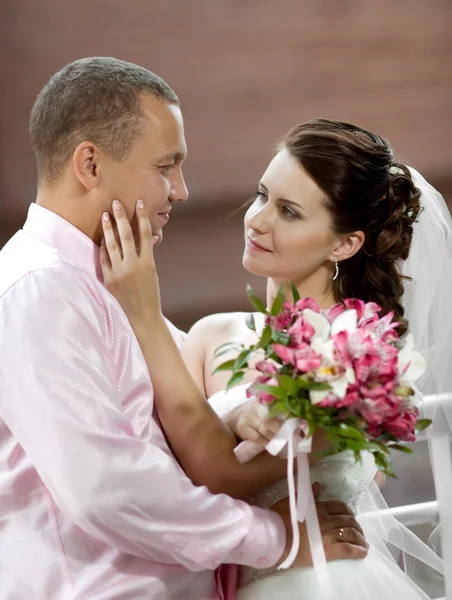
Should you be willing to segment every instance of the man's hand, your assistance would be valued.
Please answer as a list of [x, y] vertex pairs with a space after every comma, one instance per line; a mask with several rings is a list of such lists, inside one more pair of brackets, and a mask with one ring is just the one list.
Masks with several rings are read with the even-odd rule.
[[[368, 552], [368, 545], [364, 537], [363, 530], [346, 504], [339, 501], [316, 502], [320, 529], [327, 561], [346, 559], [362, 559], [366, 557]], [[292, 528], [291, 524], [288, 499], [283, 499], [271, 508], [282, 517], [286, 527], [287, 535], [286, 548], [279, 562], [282, 563], [289, 554], [292, 542]], [[306, 527], [305, 523], [299, 523], [300, 537], [300, 545], [297, 557], [292, 566], [312, 566], [312, 561]]]

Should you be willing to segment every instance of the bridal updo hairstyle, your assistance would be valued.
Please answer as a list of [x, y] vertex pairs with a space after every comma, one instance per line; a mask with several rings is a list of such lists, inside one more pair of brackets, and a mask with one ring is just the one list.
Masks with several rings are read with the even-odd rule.
[[401, 300], [404, 291], [403, 278], [400, 268], [401, 262], [408, 257], [413, 235], [413, 224], [417, 219], [420, 212], [420, 191], [415, 187], [409, 169], [404, 165], [395, 162], [390, 144], [378, 135], [348, 123], [323, 119], [315, 119], [292, 128], [281, 142], [279, 149], [287, 149], [325, 194], [325, 205], [331, 216], [333, 229], [338, 235], [361, 231], [365, 234], [365, 241], [361, 249], [350, 258], [339, 263], [339, 275], [333, 283], [336, 300], [340, 302], [347, 298], [357, 298], [368, 302], [373, 301], [381, 306], [383, 315], [393, 311], [395, 320], [399, 322], [398, 333], [402, 335], [407, 332], [408, 325]]

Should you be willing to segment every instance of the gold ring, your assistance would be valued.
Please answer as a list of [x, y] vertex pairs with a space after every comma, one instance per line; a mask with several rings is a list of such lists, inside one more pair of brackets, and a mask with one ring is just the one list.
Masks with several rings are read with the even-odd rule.
[[338, 539], [339, 541], [343, 541], [344, 537], [344, 527], [343, 529], [342, 527], [338, 529]]

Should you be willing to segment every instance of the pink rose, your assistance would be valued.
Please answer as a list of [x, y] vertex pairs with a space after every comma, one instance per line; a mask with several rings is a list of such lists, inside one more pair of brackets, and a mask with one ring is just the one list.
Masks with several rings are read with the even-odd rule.
[[349, 299], [345, 299], [344, 304], [347, 309], [352, 309], [356, 310], [357, 314], [357, 317], [358, 321], [362, 318], [365, 313], [366, 305], [363, 301], [355, 298], [347, 298]]
[[377, 438], [381, 436], [382, 434], [382, 430], [381, 426], [377, 425], [371, 425], [366, 428], [366, 430], [368, 435], [372, 438]]
[[340, 315], [344, 312], [345, 312], [346, 308], [343, 304], [339, 303], [337, 303], [325, 311], [325, 315], [328, 320], [330, 324]]
[[268, 385], [276, 388], [279, 384], [276, 380], [267, 375], [259, 375], [256, 379], [247, 389], [246, 394], [248, 398], [255, 396], [260, 403], [265, 404], [270, 404], [274, 402], [277, 398], [273, 395], [265, 391], [258, 389], [256, 389], [255, 385], [263, 384]]
[[356, 377], [358, 381], [363, 382], [367, 381], [376, 365], [380, 362], [378, 357], [371, 354], [367, 353], [357, 358], [354, 362], [354, 368]]
[[276, 355], [281, 359], [284, 364], [291, 365], [295, 365], [295, 349], [286, 346], [281, 344], [273, 344], [273, 349]]
[[302, 311], [307, 308], [310, 309], [315, 312], [320, 313], [320, 309], [319, 305], [315, 299], [311, 298], [301, 298], [295, 305], [298, 311]]
[[382, 309], [382, 307], [377, 304], [373, 302], [368, 302], [370, 303], [366, 303], [364, 313], [359, 320], [358, 327], [366, 327], [370, 323], [378, 321], [379, 317], [379, 314]]
[[368, 424], [379, 425], [386, 423], [388, 419], [390, 420], [397, 419], [400, 415], [400, 405], [391, 394], [386, 392], [371, 399], [367, 397], [361, 404], [359, 408], [359, 413], [365, 420]]
[[336, 404], [336, 408], [350, 408], [355, 409], [360, 403], [361, 399], [359, 393], [354, 388], [353, 390], [350, 385], [344, 398], [338, 400]]
[[257, 362], [255, 366], [256, 370], [266, 374], [272, 375], [277, 373], [278, 371], [277, 367], [272, 361], [268, 360], [262, 360], [258, 362]]
[[417, 408], [414, 407], [407, 410], [400, 415], [395, 416], [386, 420], [383, 425], [385, 430], [403, 441], [415, 441], [415, 426], [419, 412]]
[[289, 329], [288, 332], [290, 334], [292, 343], [298, 346], [305, 342], [309, 342], [314, 334], [315, 330], [313, 326], [309, 323], [304, 321], [303, 317], [300, 316]]
[[303, 346], [296, 349], [295, 354], [295, 365], [299, 371], [304, 372], [309, 372], [317, 369], [321, 366], [322, 362], [322, 358], [307, 344]]
[[324, 407], [322, 408], [335, 407], [339, 407], [338, 400], [337, 396], [333, 393], [329, 393], [324, 399], [317, 403], [317, 406]]
[[267, 317], [266, 324], [271, 326], [274, 329], [286, 331], [294, 318], [294, 316], [298, 314], [293, 304], [285, 302], [280, 312], [277, 316], [271, 316]]

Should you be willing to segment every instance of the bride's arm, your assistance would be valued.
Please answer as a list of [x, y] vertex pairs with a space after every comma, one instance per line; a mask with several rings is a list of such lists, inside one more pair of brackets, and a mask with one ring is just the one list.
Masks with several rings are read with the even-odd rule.
[[122, 209], [114, 211], [121, 244], [119, 249], [110, 221], [103, 221], [106, 246], [101, 247], [101, 262], [106, 286], [121, 304], [138, 339], [151, 376], [159, 417], [173, 451], [187, 474], [194, 483], [207, 486], [211, 492], [228, 494], [238, 498], [256, 491], [284, 477], [285, 473], [285, 462], [264, 452], [248, 463], [240, 465], [233, 452], [237, 442], [232, 432], [215, 413], [189, 373], [161, 312], [158, 280], [153, 257], [153, 241], [149, 221], [145, 210], [137, 208], [137, 215], [140, 233], [140, 249], [137, 253], [130, 226]]

